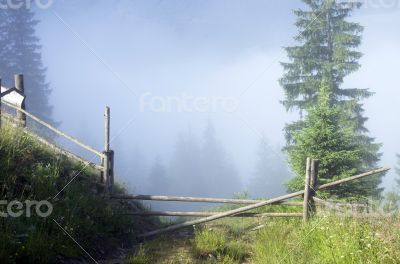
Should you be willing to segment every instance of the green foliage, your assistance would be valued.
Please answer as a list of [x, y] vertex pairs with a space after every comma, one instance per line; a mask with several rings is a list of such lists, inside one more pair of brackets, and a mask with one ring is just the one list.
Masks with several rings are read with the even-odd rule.
[[400, 205], [400, 195], [398, 192], [392, 191], [387, 193], [386, 192], [385, 198], [383, 202], [383, 206], [382, 206], [385, 213], [389, 213], [393, 214], [394, 213], [398, 213]]
[[144, 247], [143, 246], [139, 246], [141, 247], [137, 250], [136, 254], [130, 257], [126, 260], [125, 259], [124, 264], [146, 264], [150, 263], [150, 259]]
[[[347, 89], [342, 87], [344, 79], [347, 75], [356, 71], [360, 66], [358, 62], [362, 55], [357, 49], [361, 42], [361, 33], [363, 29], [358, 23], [346, 21], [354, 10], [360, 7], [360, 3], [352, 1], [314, 0], [304, 0], [309, 10], [298, 10], [294, 12], [297, 17], [296, 25], [300, 33], [295, 39], [300, 45], [286, 48], [289, 59], [289, 63], [282, 63], [284, 70], [284, 74], [280, 81], [285, 93], [286, 97], [283, 103], [288, 110], [298, 109], [301, 114], [305, 113], [305, 118], [287, 125], [285, 129], [287, 144], [286, 149], [289, 153], [291, 165], [296, 174], [296, 178], [289, 183], [290, 189], [299, 189], [304, 175], [306, 156], [322, 160], [321, 173], [324, 179], [340, 178], [376, 167], [381, 155], [379, 151], [381, 145], [374, 143], [374, 139], [367, 135], [368, 130], [364, 126], [367, 119], [363, 115], [364, 110], [361, 100], [369, 97], [373, 94], [366, 89], [351, 88]], [[360, 196], [379, 196], [381, 192], [379, 185], [383, 174], [355, 184], [350, 184], [336, 189], [332, 193], [344, 197], [344, 192], [350, 191], [349, 195]]]
[[[387, 217], [369, 219], [338, 217], [332, 214], [317, 216], [310, 222], [306, 224], [299, 218], [270, 218], [266, 219], [248, 218], [225, 218], [205, 225], [197, 226], [193, 234], [181, 236], [169, 234], [162, 238], [146, 243], [146, 253], [149, 258], [149, 263], [239, 263], [270, 264], [293, 263], [329, 264], [333, 263], [344, 264], [375, 263], [395, 264], [400, 262], [400, 220], [397, 214]], [[259, 208], [258, 212], [276, 211], [287, 212], [293, 212], [292, 206], [268, 206], [264, 208]], [[260, 228], [251, 232], [256, 227]], [[276, 207], [280, 209], [270, 209]]]
[[305, 225], [296, 220], [292, 221], [278, 220], [268, 223], [264, 229], [260, 230], [255, 239], [253, 246], [253, 263], [305, 263], [326, 264], [335, 263], [339, 264], [374, 263], [399, 263], [400, 259], [399, 249], [400, 231], [394, 227], [399, 224], [399, 219], [382, 219], [377, 221], [344, 219], [339, 219], [333, 216], [314, 219], [310, 224]]
[[[363, 150], [356, 142], [356, 137], [351, 127], [344, 126], [340, 121], [343, 114], [340, 108], [331, 104], [331, 93], [327, 85], [323, 84], [319, 100], [316, 106], [310, 108], [309, 114], [304, 121], [304, 128], [294, 134], [294, 144], [288, 149], [289, 157], [289, 162], [297, 176], [288, 183], [289, 189], [294, 191], [304, 188], [305, 160], [310, 157], [320, 160], [319, 179], [320, 183], [352, 176], [361, 170], [359, 161], [362, 157]], [[354, 183], [348, 183], [328, 190], [329, 194], [341, 197], [363, 197], [371, 195], [378, 196], [380, 191], [375, 185], [380, 182], [375, 178], [358, 181]], [[375, 184], [369, 184], [374, 181]]]
[[200, 256], [202, 256], [207, 257], [209, 254], [216, 255], [224, 249], [226, 242], [226, 238], [225, 233], [220, 230], [213, 230], [209, 229], [205, 228], [207, 229], [197, 230], [195, 232], [194, 244], [195, 252]]
[[[8, 126], [3, 122], [0, 131], [0, 166], [1, 170], [0, 179], [1, 186], [0, 193], [0, 200], [36, 201], [47, 200], [53, 205], [53, 213], [48, 218], [42, 218], [33, 213], [31, 217], [6, 218], [0, 217], [0, 263], [55, 263], [58, 256], [85, 258], [85, 254], [63, 231], [58, 224], [95, 258], [100, 256], [105, 247], [112, 249], [126, 239], [131, 238], [143, 228], [144, 224], [136, 218], [117, 216], [130, 211], [129, 204], [103, 199], [102, 190], [95, 184], [100, 174], [82, 164], [75, 163], [43, 147], [36, 141], [20, 130]], [[62, 188], [72, 181], [65, 189]], [[77, 175], [76, 179], [70, 181]]]
[[[216, 257], [217, 263], [236, 263], [239, 261], [243, 261], [248, 255], [248, 245], [243, 241], [241, 241], [239, 237], [231, 236], [230, 228], [235, 225], [230, 225], [228, 226], [224, 225], [223, 228], [219, 227], [213, 228], [204, 228], [195, 230], [193, 244], [194, 254], [202, 258], [207, 258], [211, 256]], [[226, 262], [230, 260], [231, 262]]]
[[344, 77], [360, 68], [358, 61], [363, 54], [355, 50], [361, 43], [361, 34], [363, 27], [356, 23], [347, 21], [346, 18], [350, 16], [354, 9], [359, 8], [360, 4], [353, 1], [311, 0], [304, 0], [309, 10], [295, 10], [294, 13], [297, 17], [296, 25], [300, 33], [295, 39], [300, 45], [285, 48], [290, 60], [290, 63], [282, 63], [285, 73], [280, 82], [286, 93], [286, 98], [283, 104], [289, 109], [294, 109], [305, 110], [318, 101], [318, 96], [322, 79], [329, 79], [332, 83], [333, 94], [335, 101], [355, 100], [361, 98], [365, 98], [372, 95], [368, 90], [362, 89], [344, 89], [339, 87], [343, 82]]

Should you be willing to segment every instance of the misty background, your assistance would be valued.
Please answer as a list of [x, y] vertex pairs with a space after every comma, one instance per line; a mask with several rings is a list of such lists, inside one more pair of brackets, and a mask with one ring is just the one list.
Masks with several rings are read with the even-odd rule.
[[[281, 150], [284, 143], [283, 127], [285, 123], [297, 118], [297, 114], [287, 112], [280, 102], [284, 97], [283, 90], [277, 83], [283, 72], [279, 62], [288, 60], [282, 47], [294, 45], [293, 37], [297, 34], [292, 10], [302, 7], [301, 1], [232, 1], [228, 0], [210, 1], [127, 1], [72, 1], [56, 1], [47, 9], [36, 9], [36, 15], [40, 22], [36, 29], [42, 45], [43, 62], [47, 69], [47, 78], [53, 91], [50, 97], [54, 119], [60, 121], [62, 130], [99, 149], [103, 147], [103, 111], [107, 104], [111, 109], [112, 147], [115, 151], [117, 180], [126, 182], [128, 188], [135, 193], [214, 196], [227, 197], [244, 190], [257, 197], [269, 197], [285, 192], [284, 182], [291, 177]], [[351, 19], [365, 26], [361, 50], [365, 54], [360, 61], [362, 68], [345, 80], [344, 87], [370, 88], [376, 94], [365, 102], [367, 125], [371, 135], [383, 144], [381, 165], [393, 167], [396, 163], [396, 155], [400, 150], [397, 103], [400, 95], [398, 87], [400, 48], [400, 5], [395, 1], [390, 5], [376, 1], [365, 1], [364, 7], [353, 15]], [[223, 98], [235, 101], [234, 107], [229, 109], [219, 105], [194, 112], [193, 105], [183, 110], [175, 105], [167, 109], [142, 104], [151, 98], [161, 98], [165, 104], [169, 97], [181, 100], [185, 96], [210, 99]], [[390, 191], [396, 174], [391, 172], [384, 178], [383, 186]]]

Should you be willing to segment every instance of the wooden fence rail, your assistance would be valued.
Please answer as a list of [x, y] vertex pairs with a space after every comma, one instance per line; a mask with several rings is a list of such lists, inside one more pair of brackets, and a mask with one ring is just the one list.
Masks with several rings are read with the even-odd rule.
[[20, 107], [10, 104], [2, 100], [2, 103], [24, 114], [29, 117], [33, 120], [46, 127], [57, 134], [67, 139], [85, 149], [95, 154], [100, 157], [103, 157], [103, 153], [88, 145], [81, 142], [72, 136], [69, 135], [56, 128], [44, 121], [30, 113]]
[[[90, 161], [88, 161], [54, 144], [49, 142], [45, 139], [27, 130], [23, 131], [33, 137], [43, 144], [49, 147], [55, 151], [75, 160], [83, 163], [83, 164], [92, 166], [102, 172], [101, 178], [105, 177], [103, 183], [106, 183], [106, 192], [112, 193], [114, 181], [114, 153], [110, 148], [110, 111], [109, 107], [106, 107], [105, 120], [105, 150], [102, 152], [89, 145], [83, 143], [74, 137], [58, 129], [27, 111], [26, 111], [25, 107], [24, 82], [22, 73], [15, 75], [15, 88], [8, 88], [1, 86], [1, 78], [0, 81], [1, 93], [0, 100], [0, 116], [12, 121], [15, 121], [18, 126], [26, 128], [26, 117], [28, 117], [62, 137], [63, 137], [90, 152], [101, 158], [102, 162], [101, 165], [94, 164]], [[15, 119], [13, 116], [6, 113], [2, 113], [1, 108], [2, 103], [3, 104], [15, 110], [16, 114]], [[1, 125], [1, 117], [0, 119], [0, 127]]]
[[[182, 223], [176, 224], [160, 229], [149, 232], [143, 234], [138, 236], [139, 238], [143, 238], [156, 235], [167, 232], [179, 229], [186, 227], [195, 225], [235, 215], [261, 207], [281, 201], [282, 201], [298, 196], [304, 195], [305, 191], [301, 190], [302, 191], [295, 192], [264, 201], [255, 204], [249, 205], [239, 208], [216, 214], [202, 218], [188, 221]], [[389, 168], [380, 168], [364, 173], [343, 179], [335, 181], [315, 187], [314, 191], [326, 189], [330, 187], [339, 185], [341, 184], [368, 176], [374, 175], [379, 173], [383, 173], [389, 170]]]
[[[125, 215], [144, 216], [171, 216], [192, 217], [203, 217], [212, 216], [220, 213], [222, 212], [182, 212], [162, 211], [149, 211], [145, 212], [135, 212], [127, 214], [123, 214]], [[241, 213], [239, 214], [233, 215], [230, 217], [258, 217], [262, 218], [267, 217], [301, 217], [304, 215], [301, 213]]]
[[[28, 112], [25, 107], [24, 83], [22, 74], [15, 75], [15, 88], [9, 88], [2, 87], [0, 78], [0, 116], [9, 119], [15, 120], [18, 126], [26, 128], [26, 117], [28, 117], [60, 136], [65, 138], [101, 158], [101, 165], [97, 165], [85, 160], [78, 156], [51, 143], [26, 129], [25, 130], [23, 131], [57, 152], [88, 165], [95, 167], [101, 171], [101, 181], [105, 186], [107, 197], [114, 199], [165, 201], [196, 202], [236, 204], [244, 204], [245, 206], [224, 212], [173, 212], [169, 211], [137, 212], [129, 214], [139, 216], [180, 216], [201, 217], [203, 218], [188, 221], [145, 233], [139, 236], [142, 238], [170, 231], [227, 217], [302, 217], [306, 223], [316, 212], [316, 204], [327, 206], [340, 206], [344, 207], [349, 206], [357, 206], [365, 208], [365, 205], [358, 205], [342, 203], [334, 203], [322, 200], [316, 197], [316, 191], [325, 189], [368, 176], [386, 172], [390, 168], [381, 168], [343, 179], [320, 185], [318, 185], [318, 178], [319, 160], [307, 159], [304, 190], [284, 195], [274, 198], [266, 200], [240, 199], [209, 198], [195, 197], [171, 196], [137, 195], [123, 195], [113, 196], [114, 176], [114, 152], [110, 148], [110, 108], [106, 106], [104, 116], [104, 151], [99, 151], [92, 147], [67, 134]], [[277, 204], [291, 206], [303, 206], [303, 213], [254, 213], [248, 211], [268, 205], [275, 205]], [[17, 111], [16, 112], [16, 118], [1, 112], [1, 103]], [[303, 202], [289, 201], [285, 201], [298, 196], [303, 196]]]
[[[263, 200], [243, 199], [237, 199], [215, 198], [192, 197], [174, 196], [168, 196], [146, 195], [119, 195], [109, 197], [113, 199], [132, 200], [138, 200], [161, 201], [168, 201], [191, 202], [195, 202], [214, 203], [237, 204], [257, 204]], [[280, 201], [273, 204], [278, 204], [290, 206], [301, 206], [304, 204], [301, 202]]]

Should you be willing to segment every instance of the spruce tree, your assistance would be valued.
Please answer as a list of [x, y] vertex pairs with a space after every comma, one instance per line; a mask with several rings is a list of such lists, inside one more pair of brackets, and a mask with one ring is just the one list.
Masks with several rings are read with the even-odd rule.
[[[308, 6], [307, 10], [299, 10], [293, 11], [297, 17], [296, 25], [300, 33], [295, 39], [299, 45], [285, 48], [290, 62], [282, 63], [284, 70], [284, 75], [279, 81], [285, 92], [285, 99], [282, 103], [288, 110], [296, 110], [300, 112], [301, 116], [300, 120], [286, 125], [285, 132], [287, 144], [286, 149], [290, 150], [296, 143], [294, 136], [297, 132], [302, 130], [306, 125], [303, 117], [307, 115], [309, 109], [318, 102], [321, 92], [321, 82], [329, 88], [329, 99], [332, 106], [337, 107], [342, 113], [339, 117], [341, 126], [351, 128], [353, 132], [353, 144], [357, 145], [361, 154], [356, 168], [361, 171], [376, 167], [381, 155], [379, 151], [381, 145], [374, 142], [374, 138], [369, 137], [365, 124], [367, 118], [363, 116], [364, 112], [362, 100], [374, 95], [368, 89], [352, 88], [342, 88], [345, 77], [359, 69], [360, 65], [358, 61], [362, 55], [357, 49], [361, 42], [361, 35], [363, 27], [357, 23], [347, 21], [353, 11], [361, 6], [360, 2], [348, 1], [320, 0], [302, 0]], [[368, 189], [374, 189], [379, 190], [378, 186], [379, 182], [374, 181]]]
[[[328, 83], [324, 82], [320, 90], [320, 94], [316, 105], [308, 109], [309, 114], [304, 119], [303, 129], [294, 132], [293, 139], [294, 143], [289, 149], [289, 162], [295, 173], [296, 177], [290, 181], [288, 185], [290, 190], [298, 190], [304, 188], [305, 161], [307, 157], [315, 158], [320, 160], [319, 179], [319, 183], [323, 183], [351, 176], [357, 173], [362, 169], [359, 161], [364, 155], [362, 146], [357, 143], [356, 136], [352, 127], [342, 123], [341, 120], [343, 112], [339, 106], [335, 106], [332, 102], [333, 94]], [[375, 197], [379, 197], [381, 189], [376, 187], [380, 184], [380, 176], [375, 176], [329, 189], [326, 193], [330, 196], [335, 196], [339, 198], [349, 197], [358, 198], [363, 198], [371, 196]]]
[[[356, 23], [346, 21], [346, 18], [350, 16], [354, 9], [359, 7], [361, 4], [353, 1], [344, 2], [344, 1], [337, 2], [332, 0], [303, 0], [308, 6], [310, 10], [296, 10], [294, 12], [297, 17], [296, 25], [300, 33], [294, 38], [300, 45], [286, 48], [285, 49], [290, 60], [288, 63], [282, 63], [285, 71], [284, 75], [280, 82], [285, 92], [286, 97], [283, 103], [287, 110], [305, 110], [310, 106], [318, 101], [318, 96], [321, 82], [323, 79], [330, 80], [332, 87], [332, 99], [339, 103], [348, 105], [355, 100], [366, 98], [373, 94], [366, 89], [346, 89], [341, 87], [346, 76], [360, 68], [358, 61], [363, 55], [355, 49], [361, 44], [361, 34], [363, 27]], [[363, 127], [365, 120], [357, 116], [360, 128]], [[360, 115], [362, 110], [357, 109], [353, 104], [353, 110], [357, 110]]]
[[2, 51], [1, 55], [1, 74], [3, 84], [9, 87], [14, 86], [14, 74], [23, 73], [25, 82], [26, 106], [28, 111], [54, 124], [58, 124], [52, 118], [52, 108], [49, 103], [49, 97], [51, 90], [45, 78], [46, 68], [42, 65], [41, 48], [40, 42], [35, 33], [35, 28], [39, 21], [35, 19], [33, 10], [27, 8], [24, 6], [16, 9], [9, 8], [0, 10], [0, 16], [2, 20], [0, 23]]

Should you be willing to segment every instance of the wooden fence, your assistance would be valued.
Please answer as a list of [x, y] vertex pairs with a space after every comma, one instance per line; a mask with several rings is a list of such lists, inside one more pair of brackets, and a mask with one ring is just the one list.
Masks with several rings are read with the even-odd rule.
[[[146, 233], [139, 236], [143, 238], [174, 230], [219, 219], [226, 217], [302, 217], [306, 223], [312, 216], [316, 214], [316, 207], [321, 206], [328, 208], [338, 207], [365, 208], [367, 205], [357, 204], [350, 204], [336, 203], [323, 200], [316, 197], [317, 191], [325, 189], [358, 179], [388, 171], [388, 168], [383, 168], [377, 169], [361, 174], [343, 179], [320, 185], [318, 183], [318, 175], [319, 161], [308, 158], [306, 164], [306, 168], [304, 190], [284, 195], [266, 200], [242, 199], [209, 198], [193, 197], [171, 196], [137, 195], [113, 195], [114, 177], [114, 152], [110, 147], [110, 108], [106, 106], [104, 116], [104, 150], [100, 151], [88, 145], [83, 143], [74, 137], [58, 129], [25, 110], [25, 98], [23, 77], [21, 73], [15, 76], [15, 87], [9, 88], [1, 86], [1, 78], [0, 81], [1, 92], [0, 97], [0, 116], [14, 123], [18, 126], [24, 128], [24, 132], [33, 137], [43, 144], [57, 152], [68, 157], [98, 169], [101, 173], [100, 181], [111, 199], [132, 200], [197, 202], [235, 204], [240, 204], [245, 206], [223, 212], [177, 212], [165, 211], [137, 212], [129, 214], [136, 216], [168, 216], [201, 217], [200, 219], [196, 219], [173, 225]], [[100, 158], [100, 164], [94, 164], [75, 154], [62, 148], [27, 129], [27, 117], [73, 143], [94, 154]], [[282, 205], [303, 207], [303, 213], [253, 213], [247, 211], [270, 205]], [[3, 112], [1, 109], [2, 104], [14, 110], [16, 115]], [[302, 202], [288, 200], [299, 196], [303, 196]]]
[[[0, 99], [0, 127], [1, 127], [1, 119], [3, 118], [24, 129], [23, 131], [50, 148], [56, 152], [82, 163], [87, 166], [91, 166], [97, 169], [101, 172], [100, 182], [104, 185], [107, 193], [113, 193], [114, 173], [114, 152], [110, 148], [110, 111], [109, 107], [106, 107], [104, 117], [104, 151], [100, 151], [91, 146], [80, 141], [74, 137], [62, 131], [32, 114], [26, 110], [25, 105], [24, 81], [22, 73], [15, 75], [15, 87], [9, 88], [1, 86], [1, 78], [0, 81], [1, 90]], [[27, 117], [58, 135], [64, 138], [86, 150], [100, 158], [100, 164], [96, 164], [60, 147], [46, 139], [29, 130], [27, 126]], [[14, 114], [3, 112], [1, 106], [4, 105], [14, 110]]]
[[[267, 200], [237, 199], [209, 198], [192, 197], [170, 196], [138, 195], [125, 195], [111, 196], [112, 199], [131, 200], [169, 201], [192, 202], [220, 203], [237, 204], [243, 204], [247, 206], [234, 209], [224, 212], [180, 212], [162, 211], [140, 212], [131, 213], [130, 215], [139, 216], [170, 216], [193, 217], [201, 217], [203, 218], [191, 220], [181, 223], [176, 224], [140, 235], [139, 238], [143, 238], [207, 222], [227, 217], [302, 217], [304, 222], [308, 222], [311, 217], [315, 215], [317, 206], [331, 207], [338, 206], [350, 206], [351, 204], [328, 202], [316, 197], [317, 190], [322, 190], [362, 178], [386, 172], [390, 168], [381, 168], [343, 179], [320, 185], [318, 183], [318, 177], [319, 161], [314, 159], [308, 158], [306, 164], [306, 168], [304, 190], [288, 194]], [[270, 205], [277, 205], [300, 206], [304, 209], [302, 213], [252, 213], [248, 211]], [[303, 195], [303, 202], [289, 201], [286, 200]], [[365, 207], [365, 204], [354, 204], [352, 206]]]

